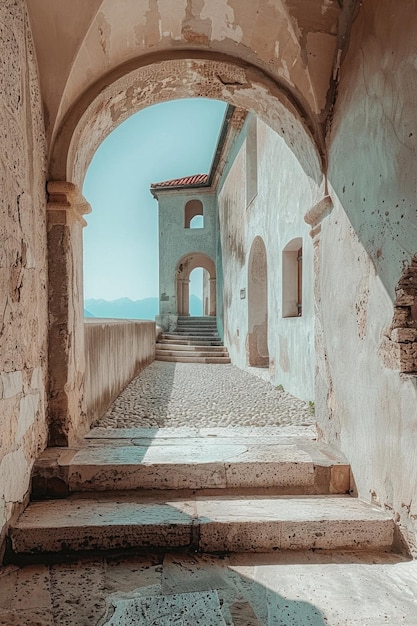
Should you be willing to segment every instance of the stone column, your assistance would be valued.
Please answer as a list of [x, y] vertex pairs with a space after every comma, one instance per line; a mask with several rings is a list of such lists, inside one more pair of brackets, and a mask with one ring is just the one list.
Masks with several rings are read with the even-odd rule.
[[88, 429], [84, 405], [84, 384], [85, 370], [83, 292], [83, 266], [82, 229], [86, 224], [83, 215], [91, 211], [90, 206], [73, 183], [53, 181], [47, 184], [48, 198], [47, 212], [48, 220], [49, 315], [49, 446], [69, 446]]
[[216, 278], [210, 278], [210, 287], [209, 308], [209, 315], [212, 316], [216, 316]]

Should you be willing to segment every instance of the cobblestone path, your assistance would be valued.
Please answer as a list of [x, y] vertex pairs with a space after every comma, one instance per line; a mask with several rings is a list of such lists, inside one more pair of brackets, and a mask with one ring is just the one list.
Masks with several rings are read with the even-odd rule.
[[95, 426], [119, 428], [152, 427], [190, 427], [262, 426], [313, 427], [314, 417], [309, 404], [290, 395], [255, 376], [230, 365], [175, 363], [167, 363], [155, 361], [130, 383]]

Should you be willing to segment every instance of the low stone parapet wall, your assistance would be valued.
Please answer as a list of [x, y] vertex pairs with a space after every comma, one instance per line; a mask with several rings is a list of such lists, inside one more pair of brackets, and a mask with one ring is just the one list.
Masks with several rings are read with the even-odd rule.
[[88, 424], [101, 417], [112, 402], [137, 374], [153, 361], [155, 357], [155, 344], [156, 332], [155, 323], [151, 321], [131, 320], [97, 319], [85, 319], [85, 339], [86, 373], [85, 395]]

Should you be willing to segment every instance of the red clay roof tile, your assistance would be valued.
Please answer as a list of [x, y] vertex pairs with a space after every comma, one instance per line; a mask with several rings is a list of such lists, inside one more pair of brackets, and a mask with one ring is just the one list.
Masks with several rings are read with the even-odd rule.
[[160, 182], [151, 184], [151, 188], [168, 187], [196, 186], [206, 184], [208, 181], [208, 174], [198, 174], [194, 175]]

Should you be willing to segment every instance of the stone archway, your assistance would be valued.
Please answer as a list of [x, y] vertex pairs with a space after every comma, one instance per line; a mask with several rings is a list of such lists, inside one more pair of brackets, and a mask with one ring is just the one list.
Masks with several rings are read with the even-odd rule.
[[[291, 149], [310, 178], [320, 185], [323, 175], [323, 148], [320, 130], [310, 113], [282, 85], [258, 68], [238, 58], [194, 50], [158, 54], [141, 61], [141, 66], [132, 68], [132, 63], [117, 67], [104, 81], [100, 79], [84, 92], [64, 118], [52, 144], [49, 163], [50, 220], [49, 227], [51, 231], [49, 253], [50, 285], [54, 282], [55, 286], [51, 293], [51, 308], [57, 309], [51, 319], [59, 319], [60, 349], [52, 354], [53, 343], [50, 350], [54, 371], [50, 370], [50, 397], [63, 396], [63, 403], [56, 416], [54, 435], [50, 437], [50, 445], [64, 445], [89, 428], [83, 413], [84, 365], [85, 358], [82, 339], [84, 331], [82, 286], [78, 278], [82, 269], [82, 230], [74, 227], [74, 219], [78, 220], [80, 208], [87, 204], [79, 193], [87, 168], [96, 149], [112, 130], [134, 113], [150, 105], [176, 98], [205, 97], [223, 100], [242, 110], [251, 110], [281, 136]], [[182, 303], [179, 312], [189, 311], [189, 276], [183, 279], [178, 301]], [[65, 249], [54, 244], [53, 230], [62, 226], [71, 241]], [[210, 272], [210, 315], [216, 315], [215, 273]], [[54, 280], [55, 270], [64, 264], [67, 269], [65, 281]], [[58, 210], [64, 222], [59, 224], [54, 221]], [[72, 191], [68, 194], [68, 184]]]
[[216, 316], [216, 272], [215, 263], [207, 255], [200, 253], [191, 253], [183, 257], [178, 261], [175, 274], [176, 286], [177, 312], [179, 316], [189, 316], [189, 291], [190, 275], [193, 270], [197, 268], [202, 268], [207, 271], [209, 278], [209, 293], [207, 294], [209, 303], [208, 312], [208, 316]]
[[200, 97], [222, 100], [234, 106], [254, 112], [284, 140], [294, 153], [308, 176], [317, 182], [321, 181], [325, 150], [321, 128], [307, 108], [291, 94], [285, 86], [257, 67], [242, 62], [240, 58], [194, 50], [186, 52], [161, 53], [151, 59], [142, 59], [142, 65], [133, 69], [131, 65], [115, 68], [111, 75], [91, 86], [76, 102], [63, 121], [52, 146], [49, 164], [50, 178], [56, 180], [68, 180], [81, 187], [89, 164], [97, 148], [114, 129], [133, 114], [148, 106], [173, 99]]
[[268, 334], [268, 292], [267, 259], [265, 244], [262, 238], [258, 236], [253, 241], [249, 258], [248, 271], [248, 321], [247, 352], [249, 365], [255, 367], [268, 367], [269, 363]]

